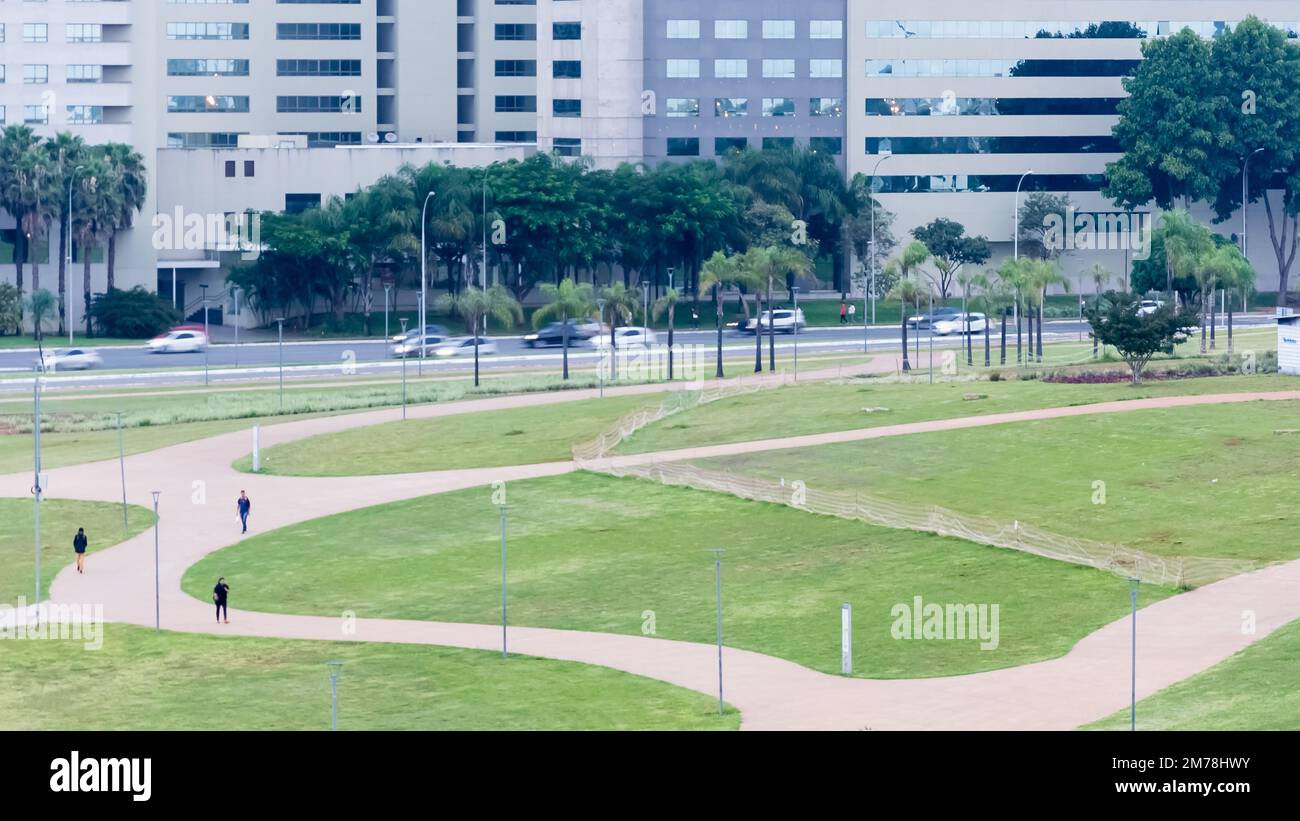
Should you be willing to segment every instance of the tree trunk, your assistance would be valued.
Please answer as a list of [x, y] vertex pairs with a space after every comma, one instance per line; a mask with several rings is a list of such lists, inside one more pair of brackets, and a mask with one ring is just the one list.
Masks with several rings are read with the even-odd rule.
[[715, 321], [716, 327], [716, 342], [717, 346], [716, 355], [716, 379], [724, 379], [723, 354], [723, 303], [720, 297], [720, 285], [714, 285], [714, 298], [716, 317]]
[[902, 370], [905, 373], [911, 371], [911, 366], [909, 361], [908, 340], [907, 306], [905, 300], [901, 304], [902, 319], [901, 324]]
[[1044, 352], [1043, 347], [1043, 328], [1045, 312], [1045, 302], [1046, 294], [1044, 290], [1040, 297], [1038, 308], [1037, 327], [1037, 361], [1041, 364], [1043, 361]]
[[61, 336], [66, 330], [65, 321], [67, 317], [67, 310], [68, 298], [66, 265], [67, 261], [67, 248], [71, 238], [67, 235], [66, 226], [66, 221], [61, 221], [59, 234], [58, 285], [59, 302], [58, 307], [58, 330]]
[[762, 358], [762, 340], [761, 317], [761, 296], [755, 293], [755, 325], [754, 332], [756, 345], [755, 350], [755, 373], [762, 373], [763, 369]]
[[1211, 295], [1209, 331], [1210, 337], [1210, 351], [1217, 350], [1217, 310], [1218, 306], [1215, 299], [1218, 290], [1216, 285]]
[[1007, 329], [1008, 325], [1007, 318], [1007, 309], [1005, 305], [1001, 309], [1000, 360], [1000, 366], [1005, 366], [1007, 362]]
[[991, 365], [991, 339], [989, 318], [986, 313], [985, 318], [984, 341], [984, 367], [988, 369]]
[[109, 234], [107, 252], [107, 267], [106, 290], [111, 290], [115, 288], [116, 237], [118, 231], [114, 230]]
[[91, 267], [90, 256], [88, 247], [83, 247], [83, 309], [86, 328], [86, 336], [89, 337], [93, 335], [92, 330], [92, 321], [90, 307], [92, 282], [91, 277]]
[[474, 337], [474, 385], [476, 388], [480, 386], [480, 371], [479, 348], [479, 333], [478, 316], [472, 317], [472, 333]]
[[562, 316], [562, 342], [563, 380], [568, 381], [570, 377], [568, 349], [569, 347], [569, 330], [567, 313]]
[[1234, 353], [1233, 302], [1233, 298], [1230, 294], [1227, 303], [1227, 347], [1229, 355]]
[[673, 353], [674, 333], [674, 325], [675, 305], [669, 305], [668, 316], [668, 381], [674, 381], [674, 357]]
[[1279, 275], [1279, 288], [1277, 300], [1277, 307], [1284, 307], [1288, 306], [1289, 274], [1297, 253], [1297, 231], [1300, 227], [1300, 214], [1291, 215], [1289, 230], [1284, 214], [1281, 238], [1277, 235], [1276, 222], [1268, 192], [1265, 191], [1263, 198], [1268, 219], [1270, 237], [1278, 263]]
[[[774, 373], [776, 369], [775, 360], [775, 325], [774, 308], [772, 296], [772, 280], [769, 276], [767, 291], [767, 311], [769, 315], [769, 327], [768, 331], [769, 343], [769, 370]], [[761, 323], [761, 313], [760, 315], [760, 325]]]
[[1017, 295], [1015, 308], [1016, 316], [1016, 360], [1018, 366], [1023, 364], [1022, 316], [1021, 304], [1019, 295]]
[[1200, 312], [1200, 354], [1205, 355], [1208, 350], [1208, 332], [1207, 323], [1210, 297], [1207, 295], [1208, 289], [1202, 288]]

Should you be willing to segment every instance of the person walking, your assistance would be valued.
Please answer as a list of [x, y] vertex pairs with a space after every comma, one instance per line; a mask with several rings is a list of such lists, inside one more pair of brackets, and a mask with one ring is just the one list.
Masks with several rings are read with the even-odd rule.
[[840, 320], [840, 324], [847, 324], [848, 309], [845, 298], [842, 298], [839, 312]]
[[698, 331], [700, 327], [698, 310], [696, 306], [692, 305], [691, 310], [691, 318], [693, 326], [693, 329]]
[[855, 323], [856, 311], [856, 304], [851, 304], [848, 308], [848, 315], [849, 323]]
[[225, 582], [224, 577], [218, 579], [213, 591], [213, 598], [216, 608], [216, 617], [217, 623], [222, 623], [224, 614], [224, 623], [229, 624], [228, 611], [228, 596], [230, 588]]
[[247, 525], [248, 519], [251, 509], [251, 501], [248, 497], [245, 491], [241, 490], [241, 494], [237, 502], [237, 508], [241, 521], [243, 533], [247, 533]]
[[83, 528], [79, 528], [77, 533], [74, 538], [73, 545], [76, 556], [76, 568], [78, 573], [84, 573], [84, 565], [85, 555], [88, 545], [88, 540]]

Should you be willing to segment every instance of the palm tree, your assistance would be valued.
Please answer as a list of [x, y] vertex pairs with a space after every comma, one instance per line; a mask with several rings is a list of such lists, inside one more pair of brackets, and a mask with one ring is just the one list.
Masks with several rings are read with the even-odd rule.
[[984, 341], [984, 368], [991, 368], [991, 333], [990, 322], [994, 306], [1000, 298], [999, 290], [994, 280], [987, 271], [982, 271], [971, 278], [970, 285], [980, 294], [980, 303], [985, 316]]
[[902, 358], [902, 372], [908, 372], [912, 369], [909, 361], [908, 342], [908, 303], [919, 305], [921, 299], [928, 291], [917, 283], [911, 276], [900, 276], [889, 297], [897, 299], [901, 302], [901, 336]]
[[43, 144], [57, 169], [58, 185], [60, 193], [59, 206], [58, 285], [59, 304], [58, 309], [58, 330], [60, 334], [64, 331], [66, 308], [69, 304], [67, 282], [68, 245], [73, 240], [68, 230], [69, 216], [68, 209], [75, 177], [79, 174], [78, 170], [86, 156], [87, 150], [84, 140], [67, 132], [61, 132]]
[[494, 318], [504, 326], [510, 327], [523, 321], [523, 312], [520, 305], [506, 288], [495, 286], [485, 290], [471, 286], [458, 294], [444, 294], [438, 301], [438, 310], [460, 316], [466, 323], [474, 340], [474, 384], [477, 388], [480, 383], [480, 364], [479, 355], [480, 337], [487, 318]]
[[[1088, 277], [1094, 282], [1094, 305], [1099, 304], [1103, 290], [1106, 285], [1113, 276], [1111, 272], [1099, 263], [1094, 263], [1087, 272]], [[1097, 358], [1099, 354], [1099, 341], [1094, 333], [1093, 338], [1094, 343], [1093, 348], [1093, 359]]]
[[[598, 298], [605, 303], [604, 309], [609, 312], [611, 332], [610, 340], [611, 358], [611, 379], [617, 379], [617, 330], [621, 323], [631, 322], [641, 306], [641, 295], [639, 290], [629, 289], [622, 281], [617, 281], [599, 291]], [[603, 312], [599, 319], [604, 322]]]
[[148, 187], [147, 174], [144, 158], [129, 145], [118, 143], [107, 143], [101, 150], [109, 166], [107, 179], [101, 179], [100, 185], [106, 185], [113, 193], [117, 209], [112, 222], [108, 224], [107, 273], [106, 289], [115, 288], [116, 243], [118, 233], [133, 226], [136, 213], [142, 210], [145, 204]]
[[107, 170], [107, 164], [102, 158], [94, 157], [86, 161], [84, 174], [78, 177], [74, 186], [73, 231], [79, 243], [82, 261], [83, 313], [87, 336], [92, 336], [91, 303], [92, 284], [91, 271], [92, 250], [104, 236], [118, 209], [113, 192], [106, 190], [101, 181]]
[[968, 367], [973, 367], [973, 344], [969, 306], [973, 289], [982, 278], [981, 274], [975, 271], [963, 268], [957, 273], [956, 280], [962, 291], [962, 296], [964, 333]]
[[[809, 275], [813, 269], [812, 262], [804, 252], [791, 247], [771, 246], [760, 249], [753, 249], [745, 255], [750, 264], [746, 265], [766, 288], [766, 297], [768, 320], [769, 354], [769, 369], [775, 372], [775, 327], [773, 298], [772, 294], [774, 283], [777, 277], [792, 278]], [[762, 332], [761, 312], [755, 329], [757, 335]], [[761, 371], [761, 357], [757, 367]]]
[[31, 128], [24, 125], [12, 125], [0, 132], [0, 208], [8, 212], [15, 220], [15, 238], [13, 254], [16, 276], [15, 284], [20, 297], [20, 305], [25, 304], [22, 295], [24, 291], [24, 267], [28, 253], [26, 239], [23, 229], [25, 198], [20, 174], [24, 160], [39, 144], [39, 139]]
[[674, 378], [674, 356], [673, 352], [674, 338], [674, 329], [676, 306], [682, 298], [682, 294], [677, 289], [669, 287], [652, 307], [652, 317], [657, 320], [667, 313], [668, 337], [668, 378], [671, 382]]
[[[35, 146], [19, 159], [18, 180], [22, 219], [18, 227], [32, 245], [40, 241], [43, 234], [47, 236], [50, 223], [59, 210], [59, 200], [58, 181], [46, 153], [40, 146]], [[31, 259], [32, 272], [31, 285], [33, 294], [40, 289], [40, 256]]]
[[[997, 271], [997, 277], [1003, 289], [1011, 296], [1016, 316], [1016, 335], [1017, 365], [1024, 363], [1021, 321], [1021, 309], [1023, 296], [1028, 288], [1028, 270], [1027, 263], [1032, 261], [1028, 258], [1005, 260]], [[1006, 365], [1006, 318], [1004, 309], [1003, 320], [1001, 364]]]
[[578, 284], [566, 277], [557, 285], [550, 283], [542, 283], [541, 290], [548, 303], [533, 314], [532, 321], [535, 329], [540, 329], [546, 321], [557, 320], [562, 323], [563, 378], [566, 382], [570, 378], [568, 353], [569, 343], [570, 320], [590, 316], [594, 307], [592, 286], [587, 283]]
[[[1043, 347], [1043, 327], [1047, 290], [1054, 285], [1059, 285], [1068, 293], [1070, 285], [1068, 279], [1061, 274], [1054, 260], [1044, 259], [1029, 259], [1027, 268], [1030, 299], [1037, 316], [1036, 321], [1036, 362], [1042, 363], [1044, 354]], [[1035, 340], [1031, 334], [1031, 347], [1035, 346]]]
[[712, 290], [716, 313], [715, 323], [716, 331], [716, 378], [720, 379], [724, 378], [723, 354], [723, 326], [724, 308], [721, 290], [725, 286], [737, 284], [741, 281], [739, 257], [730, 257], [718, 250], [703, 266], [699, 275], [698, 296]]
[[[1234, 291], [1239, 288], [1245, 290], [1253, 287], [1255, 280], [1255, 270], [1243, 256], [1236, 245], [1225, 245], [1217, 248], [1203, 263], [1207, 278], [1222, 285], [1226, 291]], [[1234, 353], [1232, 298], [1228, 299], [1227, 327], [1228, 339], [1228, 353]], [[1202, 352], [1204, 352], [1204, 334], [1202, 340]]]

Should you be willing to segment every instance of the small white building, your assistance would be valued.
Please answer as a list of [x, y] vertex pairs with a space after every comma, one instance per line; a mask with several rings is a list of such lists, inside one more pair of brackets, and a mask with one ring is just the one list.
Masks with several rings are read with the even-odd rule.
[[1300, 375], [1300, 315], [1278, 316], [1278, 356], [1279, 374]]

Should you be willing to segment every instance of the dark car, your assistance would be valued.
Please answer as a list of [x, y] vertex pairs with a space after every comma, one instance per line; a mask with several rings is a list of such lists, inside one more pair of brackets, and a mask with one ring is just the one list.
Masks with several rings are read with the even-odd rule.
[[586, 345], [596, 334], [596, 324], [586, 321], [570, 320], [566, 323], [553, 323], [544, 327], [536, 333], [528, 335], [523, 338], [524, 344], [530, 348], [545, 347], [558, 347], [564, 344], [565, 325], [568, 325], [568, 346]]
[[944, 307], [925, 314], [910, 316], [907, 321], [908, 327], [919, 329], [928, 329], [935, 323], [947, 320], [951, 320], [961, 314], [960, 309]]

